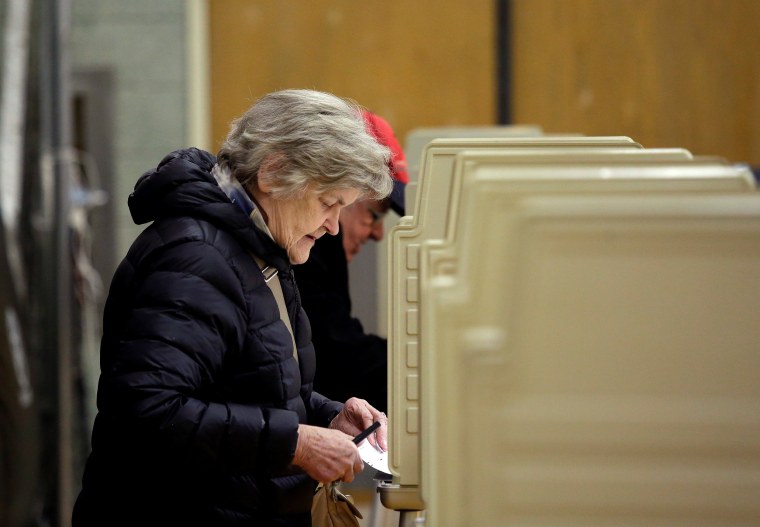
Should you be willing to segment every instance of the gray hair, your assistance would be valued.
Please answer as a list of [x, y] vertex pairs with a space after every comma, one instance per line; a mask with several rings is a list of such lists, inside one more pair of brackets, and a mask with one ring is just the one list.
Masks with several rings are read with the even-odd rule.
[[244, 114], [233, 122], [229, 133], [218, 155], [219, 166], [226, 167], [244, 186], [256, 180], [261, 164], [268, 159], [276, 161], [277, 177], [273, 191], [277, 197], [285, 199], [300, 196], [310, 187], [318, 193], [335, 190], [358, 189], [362, 198], [383, 199], [391, 193], [392, 185], [388, 164], [391, 155], [388, 148], [379, 144], [367, 130], [359, 107], [355, 102], [326, 93], [310, 90], [284, 90], [271, 93], [261, 98]]

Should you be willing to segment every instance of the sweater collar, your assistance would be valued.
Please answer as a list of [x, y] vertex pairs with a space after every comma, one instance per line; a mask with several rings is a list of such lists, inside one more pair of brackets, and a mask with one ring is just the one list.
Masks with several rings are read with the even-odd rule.
[[271, 239], [275, 241], [259, 209], [238, 180], [232, 176], [228, 168], [215, 164], [212, 170], [212, 174], [221, 188], [234, 204], [250, 217], [254, 224]]

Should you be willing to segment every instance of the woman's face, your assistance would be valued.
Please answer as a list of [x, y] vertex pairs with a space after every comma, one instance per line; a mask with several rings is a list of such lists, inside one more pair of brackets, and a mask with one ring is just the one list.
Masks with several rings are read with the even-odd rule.
[[359, 194], [359, 190], [349, 189], [341, 189], [318, 194], [312, 191], [307, 191], [302, 198], [288, 199], [277, 199], [270, 196], [259, 202], [266, 214], [267, 224], [276, 243], [285, 249], [292, 264], [305, 263], [316, 240], [325, 234], [336, 235], [339, 231], [339, 216], [342, 209], [356, 200]]

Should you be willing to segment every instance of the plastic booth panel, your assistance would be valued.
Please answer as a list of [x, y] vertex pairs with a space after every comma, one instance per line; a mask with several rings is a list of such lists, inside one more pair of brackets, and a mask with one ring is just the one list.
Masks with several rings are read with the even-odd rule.
[[[452, 191], [459, 196], [468, 156], [472, 158], [473, 165], [496, 163], [517, 165], [521, 159], [528, 172], [559, 165], [576, 164], [575, 170], [584, 170], [596, 160], [602, 167], [628, 163], [631, 168], [626, 176], [624, 167], [618, 179], [599, 191], [660, 191], [677, 188], [699, 191], [734, 191], [752, 188], [745, 174], [729, 167], [689, 167], [688, 174], [675, 172], [676, 168], [693, 162], [690, 153], [681, 149], [643, 150], [633, 142], [629, 143], [637, 152], [613, 143], [607, 149], [583, 147], [582, 141], [575, 139], [577, 147], [555, 148], [555, 143], [549, 142], [542, 148], [543, 157], [534, 150], [507, 147], [497, 152], [488, 146], [477, 149], [464, 142], [468, 148], [456, 148], [450, 140], [445, 145], [431, 144], [428, 165], [421, 183], [416, 216], [407, 218], [391, 232], [389, 318], [391, 326], [389, 345], [391, 396], [391, 453], [390, 460], [395, 485], [382, 489], [383, 502], [387, 507], [405, 509], [424, 508], [420, 493], [411, 488], [420, 484], [420, 390], [423, 383], [419, 370], [421, 348], [425, 345], [420, 338], [420, 310], [424, 308], [419, 274], [421, 246], [432, 240], [443, 240], [452, 235], [446, 229], [454, 229], [458, 200], [452, 199]], [[638, 184], [635, 169], [637, 165], [649, 165], [656, 162], [672, 164], [671, 169], [665, 169]], [[569, 173], [561, 177], [566, 180], [583, 179], [582, 175]], [[601, 168], [593, 179], [604, 180], [608, 174]], [[439, 151], [445, 162], [437, 164]], [[598, 142], [606, 138], [583, 138]], [[531, 178], [527, 173], [516, 180]]]
[[432, 140], [443, 138], [497, 138], [502, 137], [515, 138], [520, 137], [535, 138], [543, 135], [542, 127], [534, 125], [506, 125], [502, 126], [425, 127], [413, 129], [406, 136], [404, 148], [405, 155], [407, 159], [410, 176], [416, 178], [418, 174], [423, 151]]
[[481, 149], [570, 147], [629, 148], [643, 149], [643, 147], [632, 139], [624, 136], [596, 137], [574, 136], [508, 137], [476, 137], [470, 136], [455, 138], [439, 138], [426, 143], [422, 150], [419, 162], [419, 173], [415, 172], [411, 183], [407, 186], [405, 198], [407, 215], [414, 215], [420, 178], [425, 174], [436, 173], [450, 173], [455, 155], [463, 150]]
[[[589, 195], [516, 193], [489, 180], [470, 184], [458, 216], [460, 234], [451, 248], [460, 264], [456, 274], [426, 281], [420, 357], [422, 420], [423, 495], [427, 506], [427, 524], [436, 526], [529, 525], [557, 526], [756, 525], [760, 522], [760, 356], [757, 352], [760, 336], [760, 197], [756, 194], [603, 194]], [[430, 272], [423, 257], [423, 276]]]
[[422, 240], [443, 238], [456, 156], [462, 151], [508, 152], [512, 159], [522, 158], [527, 162], [545, 162], [543, 155], [558, 154], [552, 162], [561, 162], [579, 155], [579, 150], [584, 149], [583, 159], [609, 160], [610, 164], [629, 154], [634, 155], [637, 160], [658, 159], [663, 161], [691, 159], [691, 153], [682, 149], [644, 150], [628, 137], [595, 137], [587, 138], [487, 139], [435, 140], [426, 149], [426, 161], [413, 217], [405, 216], [391, 232], [389, 258], [389, 356], [391, 364], [389, 371], [391, 385], [402, 386], [403, 394], [390, 393], [389, 398], [390, 411], [391, 453], [390, 465], [397, 483], [404, 485], [419, 485], [419, 473], [417, 459], [419, 426], [416, 364], [418, 319], [415, 294], [416, 286], [418, 244]]

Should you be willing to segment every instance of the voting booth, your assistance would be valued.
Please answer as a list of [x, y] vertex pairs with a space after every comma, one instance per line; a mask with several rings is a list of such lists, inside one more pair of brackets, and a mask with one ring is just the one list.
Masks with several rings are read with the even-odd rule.
[[[352, 263], [352, 268], [361, 269], [359, 273], [350, 272], [349, 277], [353, 301], [352, 308], [353, 314], [362, 321], [368, 331], [386, 335], [386, 331], [379, 328], [387, 328], [387, 315], [388, 305], [386, 296], [377, 292], [387, 290], [387, 260], [385, 256], [388, 251], [387, 236], [378, 242], [365, 245]], [[419, 170], [424, 148], [434, 139], [447, 138], [467, 138], [476, 139], [499, 138], [534, 138], [543, 135], [541, 127], [534, 125], [499, 125], [497, 126], [448, 126], [415, 128], [406, 135], [404, 143], [404, 152], [407, 160], [409, 180], [405, 190], [406, 213], [411, 215], [414, 204]], [[384, 231], [388, 232], [395, 224], [398, 217], [394, 214], [389, 214], [384, 223]]]
[[394, 479], [379, 488], [383, 506], [400, 511], [424, 511], [426, 525], [730, 525], [760, 523], [760, 312], [760, 200], [750, 171], [715, 158], [696, 157], [684, 149], [646, 149], [629, 138], [540, 137], [513, 139], [437, 139], [425, 146], [412, 216], [405, 217], [389, 236], [389, 464]]
[[482, 139], [487, 138], [501, 138], [538, 137], [543, 135], [542, 127], [535, 125], [501, 125], [499, 126], [448, 126], [415, 128], [408, 133], [405, 140], [404, 150], [408, 165], [408, 170], [412, 179], [416, 180], [423, 157], [423, 152], [430, 142], [436, 139], [451, 138], [459, 139], [468, 138]]

